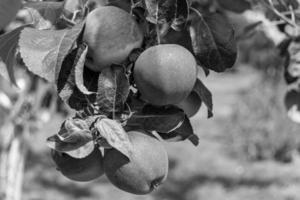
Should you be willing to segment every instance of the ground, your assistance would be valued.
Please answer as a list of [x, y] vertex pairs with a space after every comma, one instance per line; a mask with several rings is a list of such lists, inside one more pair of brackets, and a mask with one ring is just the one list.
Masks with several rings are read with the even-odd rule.
[[[261, 77], [260, 73], [250, 68], [244, 67], [232, 73], [219, 74], [213, 73], [207, 78], [201, 77], [203, 81], [211, 90], [214, 96], [215, 114], [214, 118], [207, 120], [205, 106], [191, 121], [200, 140], [199, 146], [195, 147], [187, 141], [179, 143], [165, 143], [170, 158], [170, 167], [168, 179], [161, 187], [150, 195], [144, 196], [136, 196], [121, 191], [111, 185], [105, 176], [94, 182], [86, 183], [78, 183], [70, 181], [62, 176], [56, 169], [50, 158], [49, 151], [46, 146], [45, 139], [59, 128], [61, 119], [58, 115], [48, 124], [46, 130], [34, 136], [31, 152], [28, 157], [25, 176], [24, 193], [24, 200], [57, 200], [80, 199], [84, 200], [93, 199], [109, 200], [113, 199], [124, 200], [218, 200], [278, 200], [295, 200], [300, 199], [300, 159], [297, 152], [292, 152], [292, 161], [288, 163], [277, 162], [272, 159], [253, 160], [247, 159], [247, 155], [239, 152], [240, 137], [232, 133], [237, 128], [232, 126], [233, 118], [237, 111], [236, 106], [242, 103], [241, 93], [251, 92]], [[263, 99], [267, 94], [260, 94]], [[295, 126], [288, 123], [286, 127]], [[253, 117], [257, 113], [249, 113]], [[244, 116], [237, 115], [239, 119]], [[284, 111], [280, 115], [285, 116]], [[256, 126], [255, 123], [248, 126]], [[238, 130], [250, 130], [242, 128]], [[287, 131], [281, 134], [288, 134]], [[248, 134], [244, 132], [240, 135]]]

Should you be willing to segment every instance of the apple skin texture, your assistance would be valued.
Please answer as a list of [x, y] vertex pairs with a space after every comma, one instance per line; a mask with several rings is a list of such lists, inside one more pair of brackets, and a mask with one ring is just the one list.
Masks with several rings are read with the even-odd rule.
[[184, 100], [189, 95], [193, 88], [196, 81], [197, 73], [197, 65], [194, 56], [186, 49], [180, 45], [172, 44], [164, 44], [151, 47], [145, 50], [138, 58], [135, 64], [134, 71], [134, 78], [136, 85], [142, 96], [141, 97], [146, 101], [154, 105], [160, 105], [177, 104]]
[[90, 66], [91, 70], [99, 72], [103, 69], [112, 65], [113, 64], [119, 64], [126, 60], [129, 55], [133, 49], [141, 47], [143, 40], [143, 35], [137, 23], [130, 14], [123, 10], [119, 8], [112, 6], [102, 6], [104, 7], [99, 7], [94, 10], [87, 16], [85, 29], [83, 37], [84, 42], [86, 42], [89, 48], [88, 54], [93, 60], [93, 65]]
[[70, 156], [67, 154], [58, 152], [54, 150], [51, 150], [51, 155], [53, 159], [57, 166], [57, 169], [66, 177], [74, 181], [84, 182], [91, 181], [103, 175], [104, 174], [103, 165], [103, 157], [101, 151], [97, 148], [95, 148], [93, 152], [91, 154], [84, 158], [80, 159], [74, 158]]
[[155, 138], [145, 134], [144, 132], [138, 131], [129, 131], [128, 134], [133, 146], [132, 156], [130, 160], [125, 156], [115, 149], [107, 150], [104, 157], [104, 170], [106, 175], [111, 182], [117, 187], [121, 189], [130, 193], [141, 195], [150, 193], [152, 191], [162, 183], [166, 180], [168, 172], [168, 158], [167, 153], [160, 141]]

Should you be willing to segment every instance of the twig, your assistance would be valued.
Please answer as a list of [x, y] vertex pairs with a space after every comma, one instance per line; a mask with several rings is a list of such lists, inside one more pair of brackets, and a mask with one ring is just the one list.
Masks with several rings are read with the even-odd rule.
[[265, 3], [267, 2], [262, 1], [263, 4], [269, 9], [277, 16], [284, 21], [295, 28], [297, 28], [298, 30], [299, 26], [298, 25], [282, 14], [276, 9], [272, 1], [273, 0], [268, 0], [269, 4]]

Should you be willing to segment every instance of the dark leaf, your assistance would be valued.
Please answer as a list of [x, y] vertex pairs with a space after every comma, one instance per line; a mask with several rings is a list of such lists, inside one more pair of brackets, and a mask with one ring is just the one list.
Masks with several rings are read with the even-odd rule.
[[[24, 25], [26, 26], [21, 26], [10, 32], [0, 36], [0, 66], [1, 68], [0, 73], [3, 77], [7, 78], [8, 77], [11, 82], [16, 86], [16, 82], [14, 74], [14, 68], [16, 57], [15, 57], [18, 44], [19, 37], [21, 32], [24, 28], [28, 27], [30, 25]], [[5, 68], [7, 69], [2, 69]]]
[[113, 65], [109, 68], [103, 69], [99, 77], [98, 82], [98, 87], [96, 104], [100, 107], [98, 108], [105, 113], [110, 113], [114, 114], [123, 110], [124, 104], [128, 96], [129, 92], [129, 80], [126, 74], [125, 69], [123, 66], [115, 65]]
[[173, 19], [171, 27], [175, 30], [179, 30], [183, 29], [186, 24], [187, 20], [189, 16], [189, 4], [188, 0], [177, 0], [176, 3], [176, 9], [175, 18]]
[[185, 115], [183, 111], [175, 106], [159, 107], [154, 106], [150, 105], [145, 105], [141, 112], [136, 113], [128, 120], [127, 125], [130, 126], [135, 126], [139, 125], [145, 129], [146, 130], [151, 131], [155, 131], [165, 133], [167, 133], [172, 131], [182, 124]]
[[186, 116], [181, 126], [175, 130], [169, 133], [159, 133], [159, 134], [164, 140], [172, 142], [182, 141], [188, 139], [196, 146], [199, 144], [199, 140], [198, 136], [194, 134], [193, 128], [188, 117]]
[[[81, 92], [77, 87], [75, 81], [75, 67], [77, 63], [76, 58], [79, 58], [83, 50], [79, 48], [72, 51], [65, 59], [62, 65], [61, 71], [57, 83], [57, 87], [58, 93], [62, 100], [66, 103], [72, 108], [78, 111], [82, 110], [90, 105], [96, 101], [96, 94], [86, 95]], [[85, 87], [90, 91], [95, 92], [97, 91], [97, 86], [99, 74], [84, 67], [83, 78]]]
[[237, 13], [241, 13], [247, 10], [251, 9], [251, 3], [247, 0], [217, 0], [218, 4], [223, 8], [230, 11]]
[[161, 38], [161, 43], [164, 44], [177, 44], [182, 46], [189, 50], [192, 54], [193, 52], [193, 47], [191, 37], [189, 32], [187, 28], [185, 28], [179, 31], [176, 31], [172, 29], [169, 30], [167, 34], [162, 37]]
[[195, 12], [191, 19], [191, 34], [193, 43], [193, 47], [195, 55], [199, 65], [217, 72], [222, 72], [229, 68], [233, 67], [237, 57], [237, 50], [236, 41], [233, 28], [225, 16], [219, 13], [214, 13], [208, 14], [204, 16], [196, 9], [191, 9]]
[[198, 79], [197, 79], [194, 87], [194, 91], [198, 94], [202, 101], [206, 106], [208, 110], [208, 116], [209, 118], [213, 116], [213, 106], [212, 95], [211, 93], [205, 85]]
[[146, 0], [145, 2], [146, 8], [148, 12], [147, 20], [155, 24], [162, 24], [166, 23], [171, 24], [174, 29], [178, 29], [181, 26], [185, 24], [189, 14], [188, 4], [187, 0]]
[[76, 119], [70, 118], [72, 119], [67, 119], [63, 124], [58, 134], [57, 134], [61, 141], [69, 143], [86, 143], [92, 140], [92, 135], [89, 129], [89, 125], [85, 120], [81, 119]]
[[21, 56], [25, 64], [31, 72], [51, 82], [55, 82], [57, 80], [63, 61], [66, 56], [71, 50], [83, 28], [84, 22], [75, 26], [71, 29], [59, 30], [56, 31], [52, 30], [38, 30], [31, 28], [25, 28], [21, 33], [19, 43]]

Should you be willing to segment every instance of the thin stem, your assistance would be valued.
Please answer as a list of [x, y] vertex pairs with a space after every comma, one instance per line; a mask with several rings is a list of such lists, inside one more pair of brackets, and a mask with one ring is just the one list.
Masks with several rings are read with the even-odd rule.
[[295, 28], [299, 28], [298, 25], [282, 14], [276, 9], [272, 1], [273, 0], [268, 0], [269, 4], [268, 4], [263, 1], [262, 1], [265, 6], [269, 9], [277, 16], [284, 21]]

